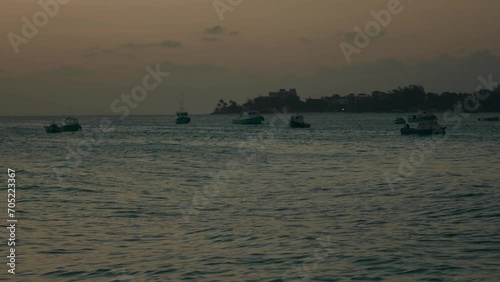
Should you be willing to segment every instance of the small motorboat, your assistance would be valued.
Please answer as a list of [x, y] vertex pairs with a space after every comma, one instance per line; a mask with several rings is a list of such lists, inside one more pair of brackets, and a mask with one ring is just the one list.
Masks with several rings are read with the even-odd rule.
[[44, 126], [44, 127], [46, 131], [46, 133], [61, 133], [62, 131], [62, 130], [57, 124], [53, 122], [50, 126]]
[[443, 127], [438, 124], [437, 121], [423, 121], [418, 124], [416, 128], [412, 128], [409, 124], [406, 124], [400, 131], [402, 135], [409, 135], [416, 134], [421, 135], [446, 134], [445, 131], [446, 127]]
[[188, 112], [184, 110], [183, 104], [183, 100], [181, 97], [180, 105], [180, 109], [176, 114], [176, 124], [187, 124], [189, 123], [191, 119], [188, 114]]
[[301, 115], [292, 115], [289, 122], [289, 126], [292, 128], [310, 128], [311, 126], [311, 125], [304, 122], [304, 117]]
[[177, 117], [176, 118], [176, 124], [186, 124], [190, 122], [191, 118], [189, 117], [187, 112], [181, 111], [176, 113]]
[[64, 119], [61, 126], [59, 127], [63, 130], [61, 131], [69, 132], [78, 131], [82, 129], [77, 118], [72, 117], [68, 117]]
[[407, 124], [403, 127], [400, 131], [402, 135], [410, 135], [415, 134], [422, 135], [445, 134], [446, 127], [442, 127], [437, 121], [437, 117], [433, 114], [427, 114], [426, 112], [416, 115], [412, 115], [408, 116], [408, 123], [418, 123], [418, 125], [414, 128]]
[[254, 124], [261, 124], [264, 122], [264, 118], [262, 115], [255, 111], [248, 111], [250, 112], [245, 112], [240, 115], [237, 119], [233, 119], [232, 122], [234, 124], [247, 124], [245, 125]]
[[396, 117], [393, 123], [396, 124], [405, 124], [406, 122], [404, 118], [400, 117], [397, 118]]
[[478, 118], [478, 121], [498, 121], [500, 120], [499, 117], [491, 117], [487, 118]]

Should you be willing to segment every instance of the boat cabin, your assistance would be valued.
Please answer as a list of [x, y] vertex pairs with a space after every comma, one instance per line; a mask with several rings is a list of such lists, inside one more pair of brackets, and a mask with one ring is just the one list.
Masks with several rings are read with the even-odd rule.
[[415, 123], [425, 121], [433, 121], [437, 120], [437, 118], [434, 114], [430, 114], [423, 112], [425, 113], [421, 113], [414, 115], [409, 115], [407, 120], [411, 123]]
[[291, 117], [291, 121], [298, 123], [304, 123], [304, 116], [300, 115], [294, 115], [292, 116]]
[[258, 112], [254, 111], [250, 111], [248, 112], [243, 112], [240, 116], [240, 118], [244, 118], [257, 116], [261, 115]]
[[63, 124], [68, 125], [75, 125], [79, 124], [79, 122], [77, 118], [69, 117], [68, 117], [64, 119]]

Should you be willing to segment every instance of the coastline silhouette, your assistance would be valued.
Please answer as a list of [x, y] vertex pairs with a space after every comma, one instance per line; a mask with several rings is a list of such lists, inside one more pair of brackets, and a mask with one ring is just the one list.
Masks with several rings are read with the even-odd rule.
[[[422, 109], [431, 109], [436, 112], [445, 111], [458, 102], [462, 101], [467, 97], [472, 95], [472, 93], [454, 92], [446, 92], [440, 93], [426, 92], [423, 86], [419, 85], [410, 85], [385, 92], [375, 91], [369, 94], [363, 93], [354, 94], [354, 93], [344, 96], [336, 94], [319, 98], [308, 98], [302, 101], [296, 89], [281, 89], [276, 92], [269, 92], [268, 96], [259, 96], [248, 100], [242, 104], [239, 104], [233, 100], [226, 102], [222, 99], [219, 100], [217, 105], [212, 114], [233, 114], [248, 110], [254, 110], [264, 113], [271, 113], [273, 109], [286, 107], [291, 112], [398, 112], [413, 112]], [[488, 103], [480, 103], [479, 108], [474, 112], [496, 112], [500, 111], [500, 85], [493, 90], [480, 90], [474, 94], [484, 97], [488, 96]]]

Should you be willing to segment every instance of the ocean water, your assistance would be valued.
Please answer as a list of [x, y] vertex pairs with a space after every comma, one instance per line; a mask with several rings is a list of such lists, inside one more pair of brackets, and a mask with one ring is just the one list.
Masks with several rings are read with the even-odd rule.
[[[80, 116], [83, 131], [76, 133], [46, 134], [42, 128], [57, 117], [0, 117], [0, 148], [4, 187], [7, 186], [7, 167], [16, 170], [16, 275], [7, 274], [7, 241], [2, 239], [3, 267], [0, 278], [15, 281], [369, 281], [500, 281], [500, 122], [479, 122], [476, 118], [500, 114], [438, 115], [441, 124], [448, 126], [446, 137], [416, 136], [400, 136], [399, 125], [392, 124], [395, 114], [336, 114], [306, 114], [306, 121], [312, 124], [311, 129], [291, 129], [286, 127], [280, 117], [267, 115], [268, 125], [256, 126], [231, 125], [231, 116], [193, 115], [191, 125], [174, 125], [174, 116], [131, 116], [123, 120], [110, 116]], [[1, 218], [7, 226], [5, 209]], [[5, 228], [2, 237], [9, 238]]]

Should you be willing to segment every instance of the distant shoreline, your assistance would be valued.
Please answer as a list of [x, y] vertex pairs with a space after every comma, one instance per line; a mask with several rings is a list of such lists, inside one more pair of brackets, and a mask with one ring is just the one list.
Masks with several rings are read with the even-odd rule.
[[421, 85], [412, 85], [392, 90], [387, 92], [375, 91], [369, 94], [362, 93], [343, 96], [336, 94], [319, 98], [308, 98], [302, 101], [296, 89], [281, 89], [275, 92], [269, 92], [268, 96], [259, 96], [248, 100], [241, 105], [231, 99], [227, 102], [220, 98], [212, 114], [237, 114], [249, 110], [258, 111], [262, 113], [273, 113], [276, 109], [280, 111], [286, 108], [286, 112], [317, 113], [329, 112], [334, 113], [348, 112], [353, 113], [391, 113], [398, 114], [415, 112], [422, 110], [437, 112], [445, 112], [451, 109], [457, 109], [457, 105], [464, 112], [486, 113], [491, 112], [500, 112], [500, 88], [498, 84], [495, 89], [489, 90], [484, 89], [471, 93], [458, 93], [444, 92], [439, 94], [427, 92]]
[[[415, 113], [418, 111], [398, 112], [346, 112], [348, 111], [340, 112], [322, 112], [300, 111], [287, 111], [288, 114], [361, 114], [386, 114], [403, 115], [408, 114]], [[0, 115], [0, 118], [47, 118], [62, 117], [65, 115], [56, 115], [58, 114], [50, 115], [41, 114], [39, 115]], [[198, 113], [190, 114], [190, 116], [215, 116], [219, 115], [221, 116], [240, 115], [241, 111], [237, 113]], [[120, 117], [120, 115], [92, 114], [78, 114], [72, 116], [83, 117]], [[132, 114], [128, 117], [160, 116], [171, 117], [175, 117], [175, 114], [168, 114], [163, 113], [159, 114]], [[479, 111], [467, 113], [470, 114], [483, 114], [494, 113], [500, 115], [500, 110], [498, 111]], [[433, 111], [434, 114], [442, 114], [447, 111]], [[260, 114], [269, 115], [275, 114], [272, 112], [264, 112]]]

